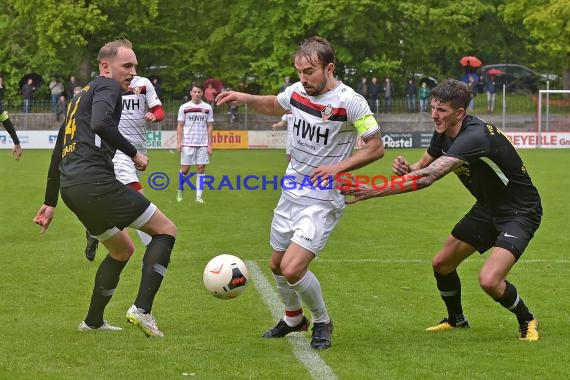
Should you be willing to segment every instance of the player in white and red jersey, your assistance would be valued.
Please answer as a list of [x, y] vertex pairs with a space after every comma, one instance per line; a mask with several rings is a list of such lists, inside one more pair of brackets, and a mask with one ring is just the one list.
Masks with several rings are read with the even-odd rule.
[[[277, 284], [277, 288], [285, 307], [284, 315], [274, 328], [267, 331], [263, 336], [267, 338], [280, 338], [292, 332], [307, 330], [309, 323], [303, 313], [302, 302], [311, 310], [313, 322], [311, 348], [324, 349], [330, 347], [333, 325], [324, 302], [319, 281], [308, 268], [323, 247], [346, 207], [344, 198], [334, 184], [326, 182], [338, 174], [362, 167], [382, 157], [383, 151], [379, 127], [365, 99], [334, 77], [336, 55], [328, 41], [319, 37], [312, 37], [302, 43], [295, 54], [294, 62], [300, 81], [290, 86], [276, 96], [260, 96], [230, 91], [221, 93], [217, 98], [217, 104], [247, 104], [253, 106], [258, 112], [275, 115], [291, 111], [293, 116], [293, 139], [290, 162], [286, 171], [286, 178], [291, 178], [284, 183], [281, 197], [275, 209], [270, 234], [270, 243], [273, 249], [270, 266]], [[363, 148], [352, 154], [355, 141], [359, 135], [366, 143]]]
[[[138, 152], [145, 155], [147, 154], [146, 128], [146, 122], [159, 122], [164, 119], [164, 112], [162, 104], [156, 93], [154, 86], [148, 78], [139, 76], [134, 76], [127, 91], [122, 93], [122, 111], [119, 126], [119, 131], [130, 143], [134, 145]], [[114, 169], [116, 178], [122, 183], [129, 186], [142, 193], [142, 187], [139, 181], [139, 171], [137, 171], [131, 158], [121, 151], [117, 150], [113, 158]], [[93, 261], [95, 257], [98, 244], [97, 239], [87, 232], [87, 242], [85, 253], [87, 259]], [[136, 230], [145, 247], [151, 241], [151, 237], [142, 231]]]
[[283, 115], [280, 121], [271, 125], [273, 130], [280, 128], [285, 127], [287, 128], [286, 143], [286, 152], [288, 160], [290, 162], [291, 154], [291, 149], [293, 141], [293, 125], [294, 119], [292, 113], [290, 111]]
[[[212, 153], [212, 136], [214, 125], [214, 118], [212, 106], [202, 100], [203, 89], [194, 83], [190, 89], [191, 100], [181, 105], [178, 112], [177, 121], [177, 149], [181, 154], [181, 165], [180, 172], [184, 175], [188, 175], [191, 165], [196, 165], [197, 177], [196, 190], [196, 203], [203, 203], [202, 194], [203, 190], [200, 184], [204, 175], [206, 166], [209, 162], [209, 157]], [[177, 196], [177, 202], [183, 201], [183, 189], [181, 184]]]

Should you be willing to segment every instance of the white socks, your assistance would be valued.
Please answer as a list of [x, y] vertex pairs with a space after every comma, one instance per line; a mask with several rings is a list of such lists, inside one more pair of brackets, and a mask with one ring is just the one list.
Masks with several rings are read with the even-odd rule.
[[203, 191], [203, 176], [204, 178], [205, 174], [197, 174], [196, 183], [196, 199], [201, 199]]
[[307, 271], [305, 275], [296, 283], [291, 285], [300, 296], [305, 304], [308, 306], [311, 311], [314, 323], [328, 323], [330, 320], [323, 298], [319, 281], [311, 271]]
[[289, 284], [284, 276], [274, 275], [275, 280], [277, 284], [277, 289], [285, 306], [285, 312], [284, 321], [290, 326], [295, 326], [303, 320], [302, 305], [303, 301], [311, 311], [314, 323], [328, 323], [330, 320], [322, 295], [320, 284], [317, 278], [311, 271], [307, 271], [301, 280], [294, 284]]

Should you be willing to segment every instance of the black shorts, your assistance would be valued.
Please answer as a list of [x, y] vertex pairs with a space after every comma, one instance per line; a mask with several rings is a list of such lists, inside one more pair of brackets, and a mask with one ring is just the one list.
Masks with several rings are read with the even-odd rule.
[[143, 225], [153, 214], [145, 216], [152, 204], [147, 198], [137, 191], [115, 180], [114, 182], [99, 184], [83, 184], [60, 188], [62, 200], [78, 218], [89, 232], [96, 236], [114, 228], [121, 230], [130, 225], [138, 219], [144, 217]]
[[518, 215], [493, 217], [488, 209], [479, 204], [475, 204], [469, 212], [456, 224], [451, 233], [456, 238], [476, 248], [476, 250], [482, 254], [492, 247], [501, 247], [511, 252], [517, 261], [520, 258], [540, 224], [541, 218], [540, 213], [524, 215]]

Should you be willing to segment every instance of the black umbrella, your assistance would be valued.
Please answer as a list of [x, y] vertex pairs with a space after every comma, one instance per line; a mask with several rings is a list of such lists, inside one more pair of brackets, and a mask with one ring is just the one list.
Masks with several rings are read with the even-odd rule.
[[44, 81], [43, 77], [39, 74], [35, 73], [30, 73], [25, 75], [20, 79], [19, 84], [19, 88], [21, 89], [24, 84], [28, 82], [29, 79], [32, 79], [32, 85], [36, 87], [36, 88], [41, 86], [44, 82]]
[[438, 82], [437, 81], [435, 78], [431, 77], [422, 77], [419, 81], [420, 85], [425, 82], [429, 88], [432, 88], [436, 86]]
[[436, 86], [438, 83], [437, 79], [433, 77], [425, 75], [421, 73], [416, 73], [415, 72], [414, 77], [418, 82], [421, 87], [421, 84], [425, 82], [430, 89]]

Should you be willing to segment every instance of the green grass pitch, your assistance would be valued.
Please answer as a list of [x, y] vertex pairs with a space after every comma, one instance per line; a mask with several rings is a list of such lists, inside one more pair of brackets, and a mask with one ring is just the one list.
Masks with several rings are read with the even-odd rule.
[[[269, 254], [269, 226], [279, 190], [204, 191], [205, 206], [194, 203], [192, 191], [187, 191], [184, 202], [176, 203], [176, 188], [179, 154], [167, 151], [151, 151], [148, 173], [162, 171], [171, 177], [170, 188], [160, 191], [151, 190], [143, 176], [144, 192], [178, 225], [178, 236], [168, 273], [152, 310], [167, 338], [160, 340], [150, 340], [123, 319], [137, 292], [143, 250], [137, 235], [132, 234], [137, 250], [124, 272], [105, 319], [124, 328], [122, 332], [79, 332], [76, 328], [85, 315], [97, 266], [105, 253], [101, 248], [94, 264], [84, 259], [84, 228], [61, 201], [49, 231], [42, 236], [32, 220], [42, 202], [50, 152], [27, 150], [18, 164], [4, 150], [0, 161], [1, 187], [0, 228], [0, 327], [0, 379], [301, 379], [318, 378], [298, 359], [288, 339], [264, 340], [260, 334], [276, 322], [256, 287], [250, 285], [238, 299], [226, 301], [213, 298], [202, 285], [202, 271], [209, 258], [225, 251], [257, 263], [265, 277], [273, 284], [267, 265]], [[319, 259], [310, 266], [320, 279], [327, 305], [335, 324], [332, 348], [317, 354], [338, 379], [547, 379], [566, 378], [570, 372], [568, 298], [570, 292], [569, 223], [569, 150], [524, 150], [520, 152], [543, 199], [544, 215], [541, 228], [509, 277], [540, 321], [541, 340], [535, 343], [519, 342], [516, 319], [482, 292], [478, 284], [478, 272], [486, 256], [474, 255], [460, 267], [465, 311], [472, 329], [442, 333], [427, 333], [423, 329], [445, 316], [445, 309], [435, 286], [430, 262], [456, 221], [465, 213], [474, 200], [452, 174], [422, 192], [372, 200], [349, 206]], [[206, 173], [214, 176], [283, 175], [287, 160], [283, 151], [215, 151]], [[422, 150], [387, 150], [384, 158], [357, 173], [389, 175], [392, 159], [402, 153], [412, 161], [420, 157]]]

